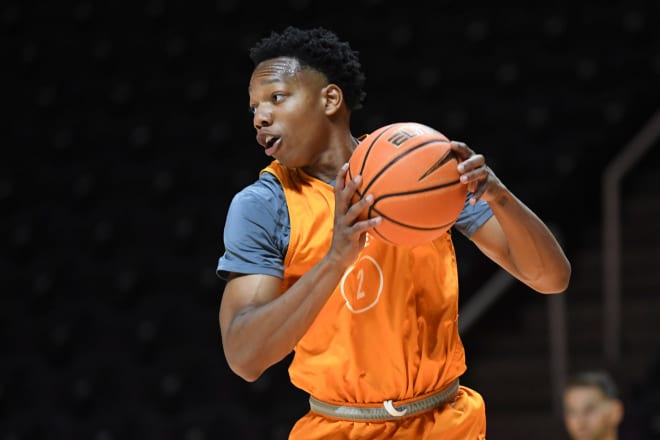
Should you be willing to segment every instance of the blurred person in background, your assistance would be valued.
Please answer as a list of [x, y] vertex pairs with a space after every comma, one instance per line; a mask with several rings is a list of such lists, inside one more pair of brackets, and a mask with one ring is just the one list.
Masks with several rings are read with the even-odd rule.
[[567, 431], [572, 440], [619, 440], [619, 427], [623, 419], [624, 411], [624, 406], [619, 394], [618, 388], [612, 376], [607, 371], [584, 371], [575, 374], [569, 378], [564, 388], [563, 400], [564, 404], [564, 420]]

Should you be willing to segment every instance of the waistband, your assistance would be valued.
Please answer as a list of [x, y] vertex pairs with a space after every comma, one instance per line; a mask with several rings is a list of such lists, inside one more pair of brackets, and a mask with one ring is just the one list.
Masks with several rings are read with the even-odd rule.
[[340, 419], [359, 421], [377, 421], [396, 420], [406, 416], [411, 416], [439, 406], [451, 400], [456, 394], [459, 388], [459, 379], [457, 378], [445, 388], [439, 391], [415, 400], [409, 400], [398, 402], [387, 400], [381, 405], [376, 406], [362, 405], [337, 405], [319, 400], [310, 395], [309, 399], [310, 409], [314, 412], [322, 415]]

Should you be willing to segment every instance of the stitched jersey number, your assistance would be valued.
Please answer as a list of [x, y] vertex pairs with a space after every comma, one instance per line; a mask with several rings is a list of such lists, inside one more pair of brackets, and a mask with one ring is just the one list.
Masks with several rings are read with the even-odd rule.
[[[374, 307], [379, 301], [383, 288], [383, 274], [379, 263], [372, 256], [363, 256], [358, 259], [355, 265], [348, 268], [342, 278], [340, 286], [342, 295], [347, 308], [354, 313], [362, 313]], [[351, 280], [347, 283], [347, 277]]]
[[363, 289], [364, 275], [364, 269], [360, 269], [358, 273], [357, 300], [361, 299], [366, 296], [366, 294]]

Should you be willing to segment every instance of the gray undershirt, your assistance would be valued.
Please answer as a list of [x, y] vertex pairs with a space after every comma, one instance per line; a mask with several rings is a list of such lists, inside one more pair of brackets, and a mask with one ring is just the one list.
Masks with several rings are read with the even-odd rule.
[[[290, 230], [289, 216], [284, 192], [277, 178], [270, 173], [266, 172], [261, 174], [258, 180], [235, 195], [230, 205], [226, 219], [224, 234], [225, 253], [218, 260], [217, 273], [220, 278], [225, 279], [227, 273], [232, 272], [248, 274], [264, 274], [283, 278], [284, 268], [284, 260], [288, 246]], [[478, 201], [474, 206], [469, 204], [469, 192], [464, 207], [453, 228], [469, 238], [494, 214], [486, 202]]]

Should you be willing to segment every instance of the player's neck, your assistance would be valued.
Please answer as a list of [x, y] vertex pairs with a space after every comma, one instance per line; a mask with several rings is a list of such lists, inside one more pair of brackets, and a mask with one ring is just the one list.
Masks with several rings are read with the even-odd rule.
[[340, 139], [329, 139], [328, 147], [325, 149], [316, 162], [303, 168], [306, 173], [327, 183], [334, 181], [339, 170], [349, 159], [358, 142], [349, 131], [348, 134]]

